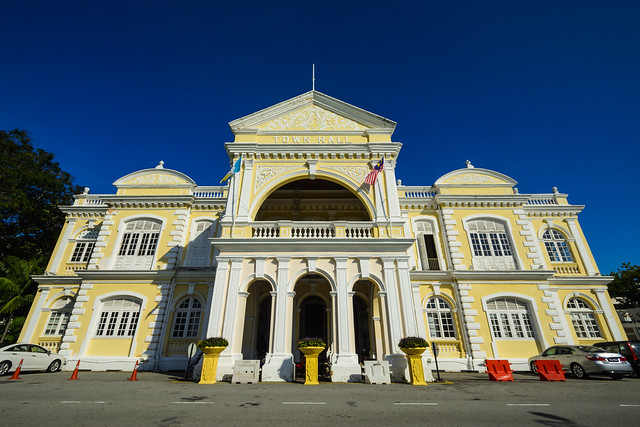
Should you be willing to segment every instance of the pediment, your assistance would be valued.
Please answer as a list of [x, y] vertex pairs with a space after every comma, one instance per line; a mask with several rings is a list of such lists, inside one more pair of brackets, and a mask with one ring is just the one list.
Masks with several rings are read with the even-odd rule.
[[511, 178], [501, 173], [486, 169], [476, 168], [465, 168], [453, 171], [446, 174], [441, 177], [436, 181], [435, 185], [444, 186], [461, 186], [465, 185], [476, 186], [497, 186], [502, 187], [506, 186], [511, 187], [515, 186], [517, 182]]
[[311, 91], [228, 123], [234, 133], [252, 131], [262, 134], [282, 132], [302, 132], [307, 133], [333, 131], [361, 133], [368, 130], [384, 131], [391, 134], [395, 128], [395, 122], [316, 91]]
[[134, 187], [192, 187], [197, 184], [188, 176], [180, 172], [169, 169], [157, 169], [146, 169], [131, 173], [115, 181], [113, 185], [119, 188]]

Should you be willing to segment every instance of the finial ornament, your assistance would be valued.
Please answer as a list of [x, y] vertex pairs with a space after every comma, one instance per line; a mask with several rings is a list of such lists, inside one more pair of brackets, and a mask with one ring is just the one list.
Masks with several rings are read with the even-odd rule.
[[474, 168], [474, 167], [469, 160], [466, 160], [466, 167], [469, 168]]
[[164, 162], [161, 160], [155, 168], [156, 169], [163, 169]]
[[90, 188], [88, 187], [84, 187], [83, 192], [84, 195], [89, 194]]
[[557, 188], [558, 187], [553, 187], [552, 190], [554, 194], [558, 194], [559, 192]]

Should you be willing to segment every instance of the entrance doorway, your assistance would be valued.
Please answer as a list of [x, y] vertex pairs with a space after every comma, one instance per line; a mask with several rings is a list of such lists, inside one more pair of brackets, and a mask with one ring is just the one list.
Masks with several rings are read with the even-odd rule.
[[247, 297], [242, 345], [243, 359], [254, 359], [262, 360], [269, 351], [272, 326], [272, 298], [271, 293], [272, 287], [268, 282], [261, 280], [251, 284], [248, 289], [249, 296]]

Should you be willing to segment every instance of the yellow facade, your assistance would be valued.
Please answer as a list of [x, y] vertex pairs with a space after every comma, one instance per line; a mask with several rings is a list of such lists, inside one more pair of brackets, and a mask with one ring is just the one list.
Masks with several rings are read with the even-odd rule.
[[[184, 369], [188, 345], [208, 336], [224, 336], [230, 343], [219, 359], [218, 380], [230, 376], [237, 360], [260, 359], [263, 381], [288, 381], [294, 378], [294, 362], [300, 357], [296, 340], [311, 333], [327, 341], [327, 351], [320, 356], [331, 365], [332, 381], [359, 381], [362, 360], [388, 361], [394, 381], [408, 380], [407, 364], [396, 343], [404, 336], [421, 336], [438, 345], [440, 367], [449, 370], [479, 370], [487, 358], [508, 358], [516, 368], [527, 369], [527, 358], [554, 344], [586, 344], [625, 337], [605, 288], [611, 278], [601, 276], [578, 221], [583, 206], [570, 205], [566, 193], [519, 194], [514, 179], [494, 171], [468, 165], [438, 178], [432, 186], [406, 186], [395, 180], [396, 160], [402, 144], [391, 140], [396, 123], [313, 90], [230, 123], [235, 141], [224, 144], [232, 164], [240, 161], [240, 169], [224, 185], [200, 186], [183, 173], [159, 166], [131, 173], [115, 181], [115, 194], [79, 194], [72, 206], [60, 207], [68, 215], [45, 275], [36, 278], [40, 286], [20, 339], [38, 342], [94, 370], [130, 369], [137, 359], [148, 370]], [[381, 158], [385, 166], [372, 186], [364, 181]], [[423, 356], [426, 379], [430, 378], [433, 355], [429, 350]]]

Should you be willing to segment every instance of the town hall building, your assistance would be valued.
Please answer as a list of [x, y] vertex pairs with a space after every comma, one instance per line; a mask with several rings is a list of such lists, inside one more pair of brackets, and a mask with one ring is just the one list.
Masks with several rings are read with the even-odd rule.
[[[199, 185], [186, 174], [162, 165], [133, 172], [114, 181], [114, 194], [78, 194], [71, 206], [60, 206], [67, 218], [45, 274], [35, 278], [40, 285], [19, 340], [37, 343], [67, 356], [69, 370], [79, 359], [86, 370], [130, 370], [138, 359], [143, 369], [166, 371], [186, 368], [188, 345], [206, 337], [221, 336], [230, 341], [219, 361], [218, 380], [230, 374], [239, 360], [262, 360], [261, 381], [293, 381], [295, 363], [300, 357], [296, 342], [307, 335], [324, 338], [332, 382], [360, 381], [362, 360], [389, 361], [394, 382], [407, 379], [406, 362], [397, 342], [403, 337], [418, 336], [437, 344], [439, 368], [451, 371], [481, 370], [485, 359], [508, 359], [516, 369], [528, 369], [527, 359], [554, 344], [584, 344], [626, 338], [605, 286], [612, 278], [601, 276], [577, 218], [584, 206], [570, 204], [564, 193], [520, 194], [512, 177], [469, 164], [421, 186], [403, 185], [394, 175], [402, 143], [392, 141], [395, 122], [313, 90], [229, 123], [235, 139], [225, 145], [233, 170], [224, 185]], [[435, 368], [431, 350], [422, 355], [426, 369]], [[209, 178], [215, 182], [227, 171], [217, 171]]]

